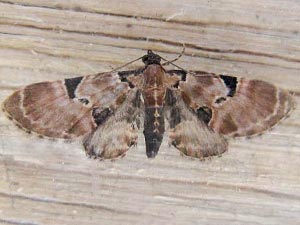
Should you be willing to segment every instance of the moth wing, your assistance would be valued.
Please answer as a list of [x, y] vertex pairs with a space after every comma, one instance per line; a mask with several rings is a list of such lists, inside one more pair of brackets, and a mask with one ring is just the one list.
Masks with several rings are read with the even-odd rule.
[[203, 120], [199, 120], [196, 114], [189, 109], [179, 95], [176, 96], [176, 102], [173, 106], [169, 107], [169, 113], [168, 117], [170, 126], [169, 137], [170, 143], [178, 149], [184, 154], [193, 157], [202, 158], [212, 156], [220, 155], [226, 151], [227, 151], [227, 143], [224, 137], [218, 133], [213, 131]]
[[209, 120], [209, 126], [216, 132], [229, 136], [248, 136], [260, 133], [273, 126], [286, 116], [293, 107], [293, 102], [292, 98], [288, 92], [278, 88], [267, 82], [259, 80], [249, 80], [243, 78], [239, 79], [235, 77], [211, 74], [204, 72], [192, 72], [187, 75], [186, 80], [180, 83], [180, 88], [185, 102], [198, 113], [199, 117]]
[[[89, 132], [97, 126], [97, 122], [102, 119], [101, 116], [108, 116], [105, 113], [108, 109], [112, 110], [115, 107], [122, 101], [124, 95], [128, 90], [128, 85], [119, 81], [117, 73], [103, 73], [99, 74], [50, 82], [42, 82], [29, 85], [15, 92], [4, 101], [3, 106], [4, 111], [21, 127], [28, 131], [44, 136], [56, 138], [75, 138], [83, 135]], [[94, 109], [104, 110], [104, 113], [100, 113], [100, 118], [93, 115]]]
[[113, 115], [108, 118], [102, 123], [93, 131], [86, 136], [83, 143], [86, 152], [89, 156], [97, 158], [109, 159], [118, 157], [124, 155], [129, 149], [133, 145], [137, 144], [138, 133], [138, 129], [141, 123], [143, 112], [140, 102], [140, 92], [136, 89], [132, 89], [128, 94], [125, 101], [116, 110]]

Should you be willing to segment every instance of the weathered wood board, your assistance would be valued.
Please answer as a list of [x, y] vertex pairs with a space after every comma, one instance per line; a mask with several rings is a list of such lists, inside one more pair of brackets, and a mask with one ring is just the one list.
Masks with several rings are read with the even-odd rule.
[[[0, 224], [211, 224], [300, 224], [300, 94], [300, 3], [295, 0], [214, 1], [175, 0], [105, 1], [80, 0], [65, 1], [7, 0], [0, 2], [0, 103], [15, 90], [23, 85], [46, 80], [53, 80], [108, 71], [143, 55], [146, 49], [151, 49], [168, 59], [173, 59], [181, 52], [184, 43], [186, 49], [183, 57], [175, 63], [184, 68], [256, 78], [268, 81], [293, 92], [297, 106], [290, 117], [262, 136], [250, 139], [237, 139], [230, 142], [229, 151], [222, 156], [203, 161], [182, 157], [176, 149], [168, 146], [167, 139], [154, 161], [146, 158], [143, 136], [140, 136], [138, 147], [131, 149], [124, 158], [116, 161], [99, 161], [86, 158], [80, 143], [65, 143], [36, 138], [20, 130], [0, 112]], [[136, 62], [127, 68], [131, 69], [142, 64]]]

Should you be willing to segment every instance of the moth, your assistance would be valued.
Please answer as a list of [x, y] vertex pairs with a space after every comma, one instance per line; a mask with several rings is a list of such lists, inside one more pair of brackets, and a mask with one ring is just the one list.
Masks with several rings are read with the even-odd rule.
[[130, 147], [137, 144], [138, 131], [143, 130], [146, 146], [146, 156], [152, 158], [157, 155], [165, 134], [168, 134], [169, 142], [185, 155], [200, 158], [219, 155], [228, 150], [227, 137], [250, 136], [264, 132], [273, 126], [286, 116], [293, 107], [293, 100], [289, 93], [267, 82], [258, 80], [251, 80], [224, 75], [218, 75], [201, 71], [187, 71], [183, 69], [173, 70], [166, 70], [161, 62], [162, 57], [148, 49], [147, 54], [139, 58], [143, 60], [144, 66], [135, 70], [103, 73], [50, 82], [42, 82], [29, 85], [15, 92], [4, 101], [3, 108], [9, 118], [13, 119], [16, 124], [27, 131], [51, 138], [73, 139], [82, 137], [83, 145], [88, 156], [105, 159], [109, 159], [124, 156]]

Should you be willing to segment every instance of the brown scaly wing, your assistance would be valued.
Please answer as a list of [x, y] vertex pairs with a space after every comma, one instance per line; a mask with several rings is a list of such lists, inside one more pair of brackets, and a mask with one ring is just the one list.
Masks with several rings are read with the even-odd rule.
[[90, 132], [92, 129], [96, 128], [97, 124], [108, 117], [117, 105], [123, 101], [124, 94], [128, 92], [128, 84], [120, 81], [117, 73], [101, 73], [103, 74], [92, 75], [50, 82], [42, 82], [29, 85], [15, 92], [7, 98], [3, 104], [3, 109], [17, 124], [27, 131], [36, 133], [43, 136], [58, 138], [75, 138]]
[[257, 80], [239, 79], [235, 77], [211, 74], [204, 72], [191, 72], [187, 75], [186, 80], [180, 83], [180, 88], [185, 102], [193, 109], [197, 112], [199, 118], [208, 122], [210, 127], [217, 132], [229, 136], [248, 136], [260, 133], [275, 125], [281, 119], [286, 116], [293, 107], [293, 102], [292, 98], [288, 92], [278, 88], [268, 82]]
[[140, 101], [140, 91], [134, 87], [128, 94], [123, 102], [116, 110], [113, 115], [108, 118], [99, 125], [96, 129], [90, 132], [84, 139], [83, 143], [86, 152], [89, 156], [97, 158], [108, 159], [116, 158], [120, 156], [124, 156], [131, 146], [137, 144], [138, 132], [138, 128], [143, 116], [143, 108]]
[[224, 137], [220, 134], [216, 132], [207, 125], [205, 121], [198, 119], [196, 114], [187, 106], [178, 94], [173, 91], [176, 101], [173, 105], [169, 108], [170, 112], [168, 117], [170, 126], [169, 136], [170, 142], [173, 145], [178, 149], [184, 154], [192, 157], [201, 158], [219, 155], [227, 151], [227, 143]]

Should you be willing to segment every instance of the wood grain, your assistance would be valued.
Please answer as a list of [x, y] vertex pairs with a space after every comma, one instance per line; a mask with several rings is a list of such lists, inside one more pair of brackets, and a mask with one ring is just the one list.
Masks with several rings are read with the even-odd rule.
[[[183, 157], [165, 141], [156, 159], [150, 160], [146, 158], [143, 136], [138, 137], [140, 144], [129, 152], [125, 158], [112, 162], [87, 159], [80, 143], [66, 143], [35, 138], [16, 128], [1, 112], [0, 120], [0, 224], [7, 224], [244, 224], [300, 224], [300, 111], [298, 106], [290, 117], [262, 136], [250, 139], [237, 139], [230, 142], [229, 151], [221, 157], [203, 161]], [[66, 1], [8, 0], [0, 2], [0, 101], [21, 86], [39, 81], [60, 79], [110, 70], [143, 55], [146, 49], [152, 49], [167, 59], [173, 59], [181, 52], [184, 43], [186, 49], [183, 57], [175, 63], [186, 69], [207, 71], [261, 79], [268, 81], [293, 92], [296, 103], [300, 105], [300, 37], [299, 2], [294, 0], [214, 1], [175, 0], [105, 1], [78, 0]], [[142, 64], [138, 62], [127, 67], [131, 69]]]

